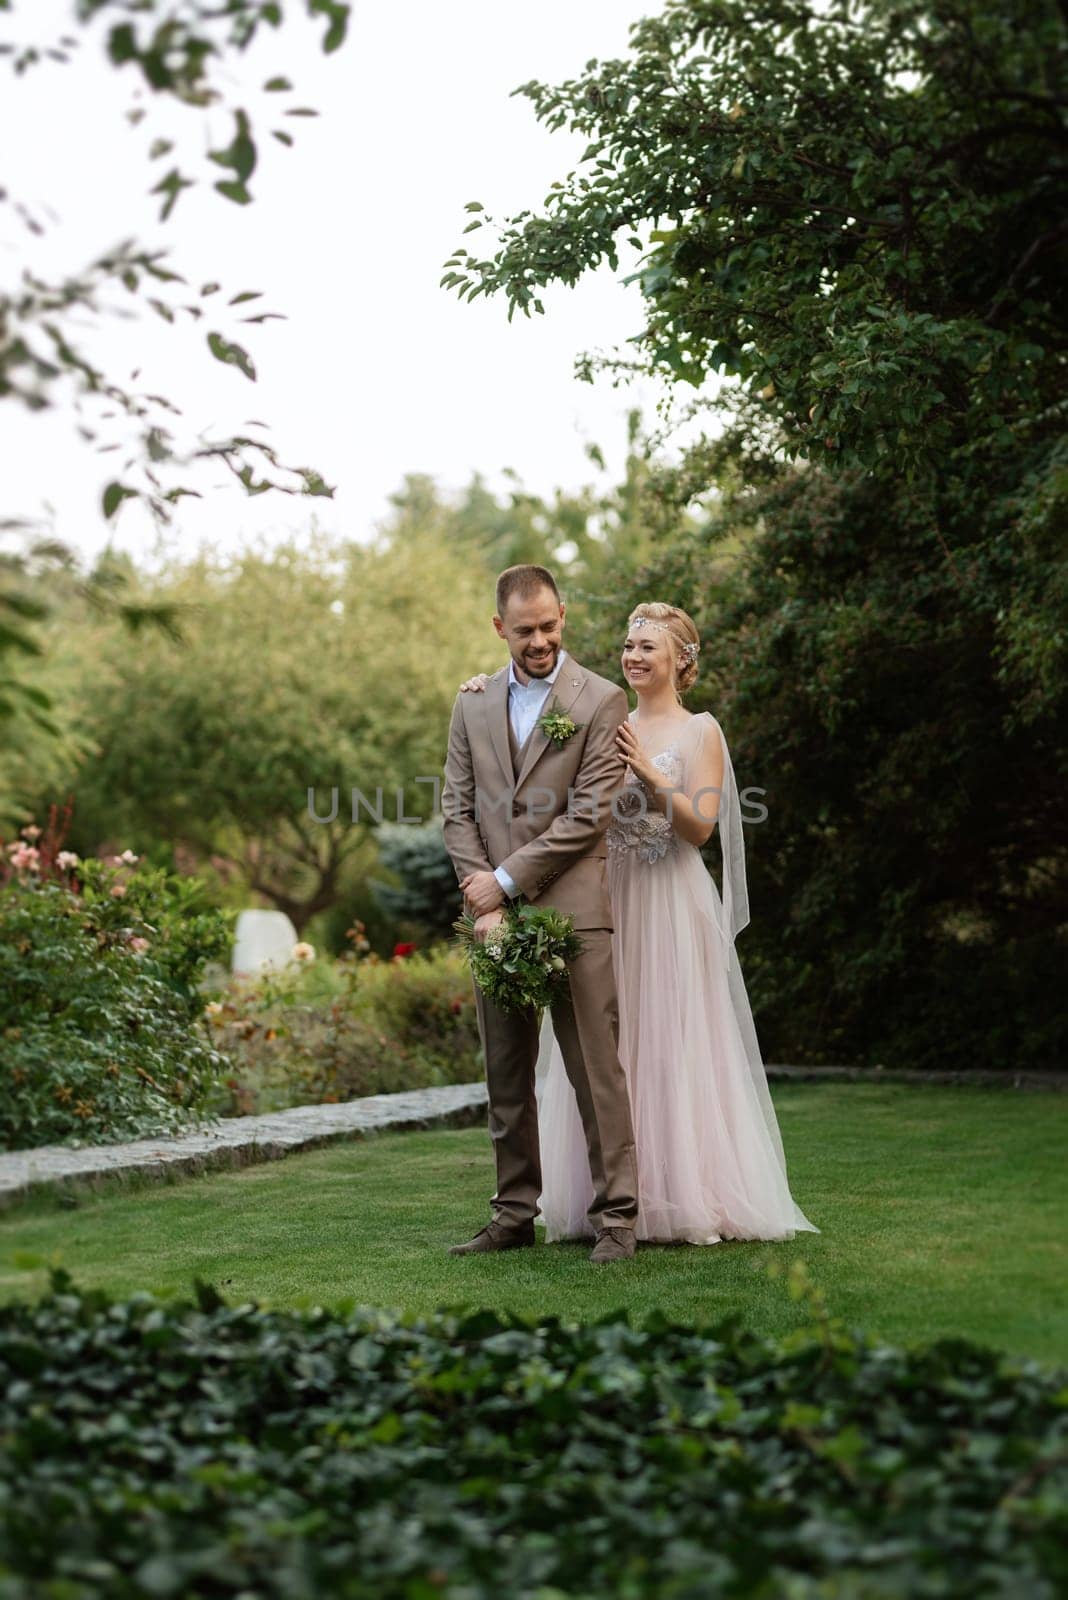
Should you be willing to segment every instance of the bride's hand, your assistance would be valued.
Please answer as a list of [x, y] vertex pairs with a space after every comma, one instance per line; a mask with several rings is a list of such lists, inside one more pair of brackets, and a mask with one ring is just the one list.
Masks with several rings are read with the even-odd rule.
[[622, 760], [640, 782], [655, 787], [662, 779], [662, 774], [654, 767], [645, 754], [638, 739], [629, 722], [625, 722], [617, 727], [616, 745]]
[[483, 673], [474, 676], [466, 680], [460, 685], [459, 692], [483, 692], [488, 681], [488, 675]]

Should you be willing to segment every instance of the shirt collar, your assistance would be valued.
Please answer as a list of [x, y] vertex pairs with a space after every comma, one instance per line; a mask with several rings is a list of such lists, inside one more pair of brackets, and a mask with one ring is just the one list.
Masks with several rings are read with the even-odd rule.
[[516, 676], [514, 662], [510, 659], [508, 680], [509, 690], [513, 687], [521, 690], [526, 689], [532, 689], [536, 686], [553, 686], [567, 656], [566, 650], [561, 649], [558, 655], [556, 667], [548, 677], [539, 679], [531, 679], [529, 683], [525, 685], [521, 684]]

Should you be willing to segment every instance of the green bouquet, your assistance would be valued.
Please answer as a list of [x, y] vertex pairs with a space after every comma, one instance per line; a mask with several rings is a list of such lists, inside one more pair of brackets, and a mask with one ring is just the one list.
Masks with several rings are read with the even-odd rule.
[[489, 931], [484, 941], [474, 937], [475, 919], [466, 913], [453, 925], [479, 991], [503, 1010], [546, 1009], [568, 984], [567, 965], [584, 947], [573, 927], [571, 917], [552, 908], [524, 905], [506, 908], [503, 922]]

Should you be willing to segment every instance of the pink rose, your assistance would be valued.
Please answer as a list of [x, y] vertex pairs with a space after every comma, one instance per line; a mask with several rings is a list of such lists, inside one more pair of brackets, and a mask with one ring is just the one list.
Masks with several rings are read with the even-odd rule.
[[111, 887], [110, 893], [113, 898], [124, 898], [127, 892], [125, 884], [116, 884]]
[[134, 952], [139, 954], [143, 953], [149, 949], [149, 940], [142, 936], [134, 935], [129, 940], [129, 946]]
[[56, 859], [56, 863], [61, 870], [71, 870], [78, 865], [80, 859], [77, 853], [72, 851], [64, 850], [58, 853]]

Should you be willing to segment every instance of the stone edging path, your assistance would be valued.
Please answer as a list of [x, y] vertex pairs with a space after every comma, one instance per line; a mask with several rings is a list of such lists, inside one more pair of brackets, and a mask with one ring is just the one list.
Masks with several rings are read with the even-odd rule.
[[115, 1176], [137, 1173], [161, 1178], [169, 1173], [198, 1174], [214, 1168], [238, 1166], [280, 1158], [295, 1152], [372, 1133], [405, 1129], [466, 1125], [483, 1120], [487, 1099], [485, 1083], [478, 1082], [366, 1097], [342, 1103], [302, 1106], [268, 1114], [227, 1118], [180, 1135], [76, 1149], [63, 1145], [43, 1146], [33, 1150], [0, 1154], [0, 1207], [42, 1187], [88, 1186]]
[[[471, 1125], [482, 1121], [488, 1100], [484, 1081], [366, 1097], [342, 1103], [310, 1105], [262, 1115], [234, 1117], [180, 1135], [75, 1149], [61, 1144], [0, 1155], [0, 1208], [36, 1189], [94, 1185], [109, 1178], [138, 1173], [160, 1178], [170, 1173], [195, 1175], [212, 1169], [278, 1159], [295, 1152], [372, 1133], [405, 1129]], [[1024, 1090], [1068, 1091], [1068, 1073], [923, 1072], [819, 1066], [767, 1065], [770, 1081], [822, 1081], [951, 1085]]]

